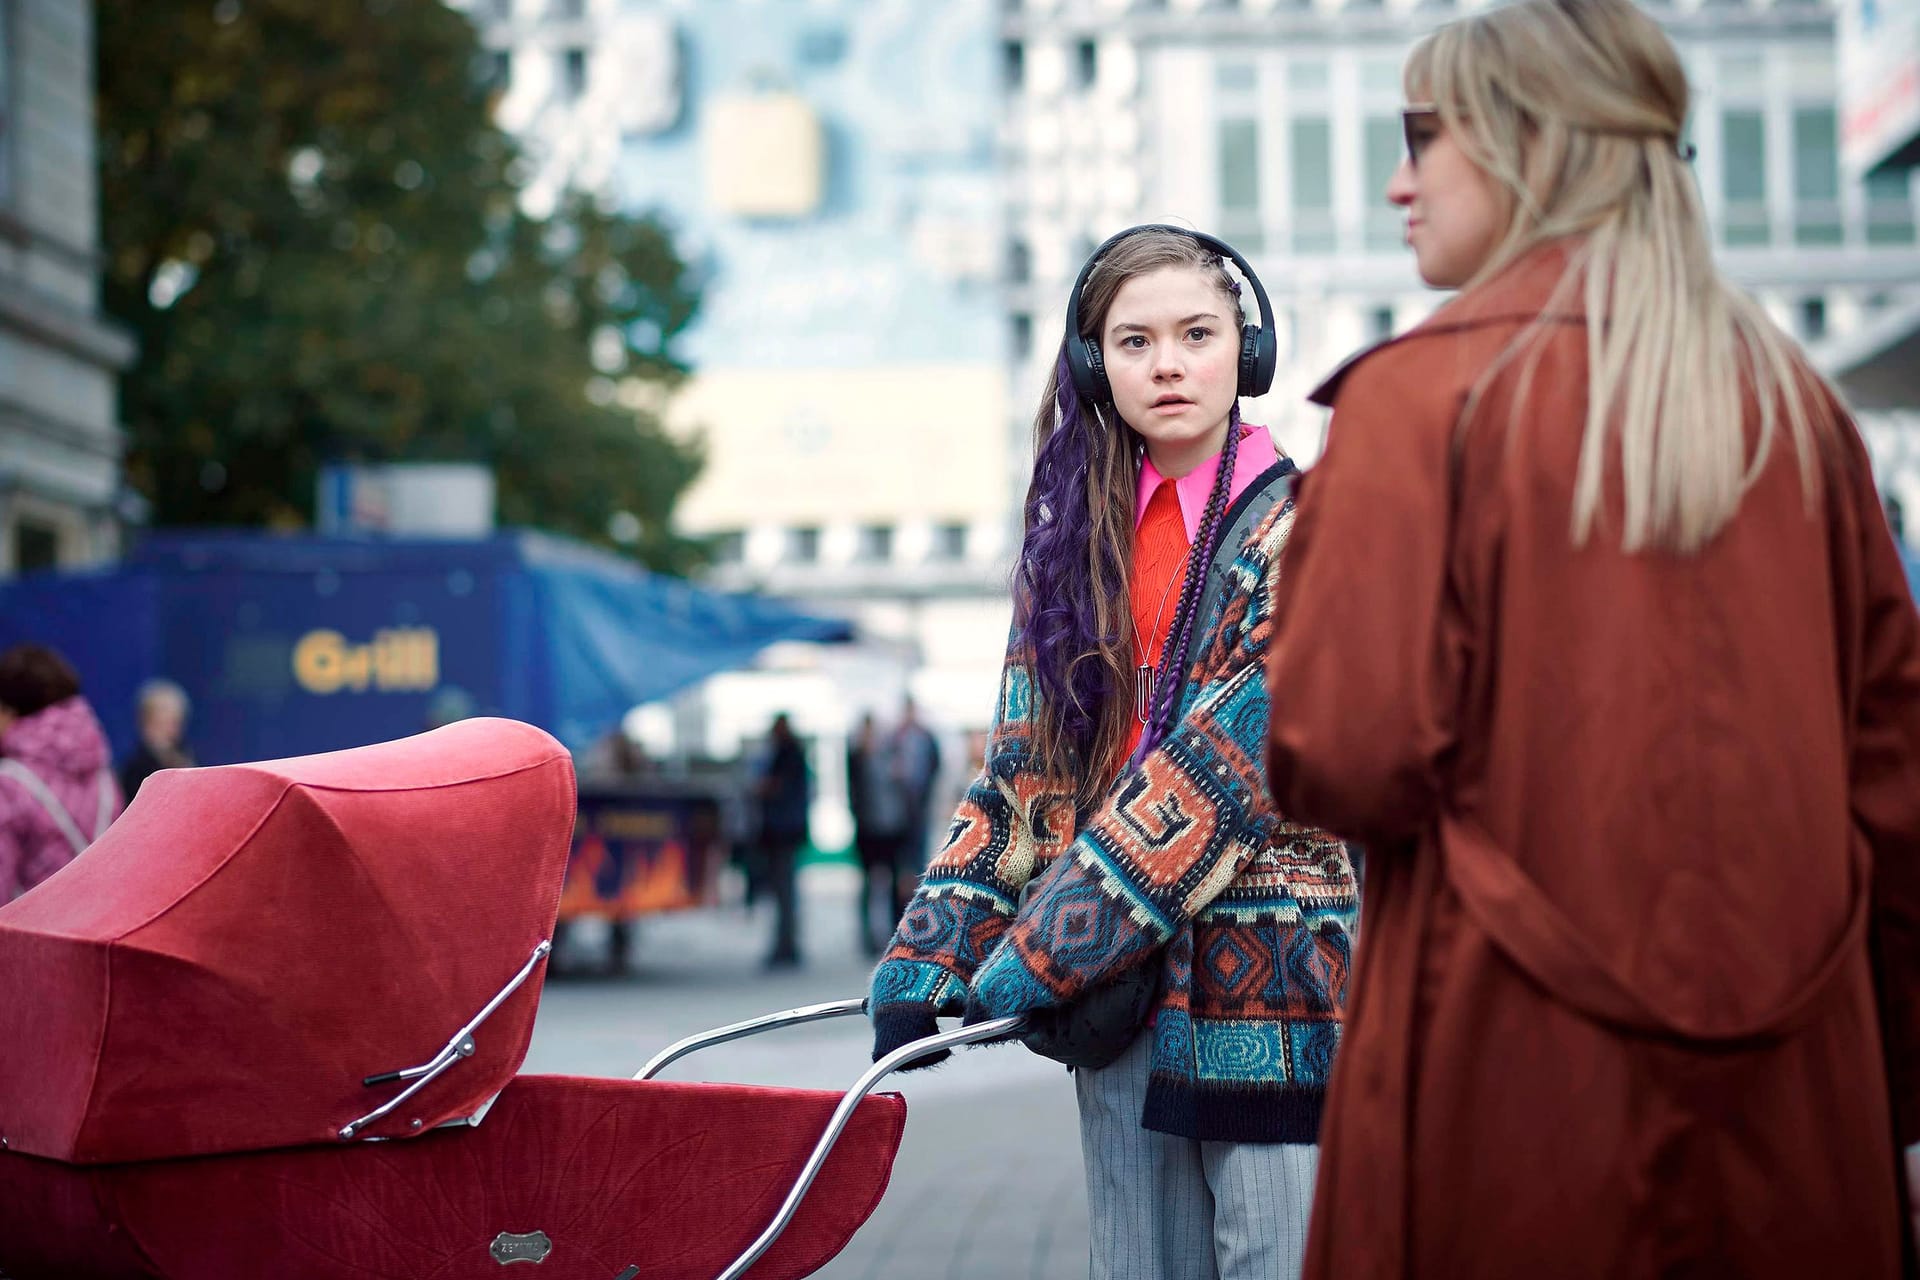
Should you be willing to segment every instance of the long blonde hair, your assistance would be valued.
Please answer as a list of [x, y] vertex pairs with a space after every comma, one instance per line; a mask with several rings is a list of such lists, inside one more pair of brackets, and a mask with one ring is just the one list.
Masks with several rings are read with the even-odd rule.
[[[1714, 262], [1706, 218], [1681, 141], [1690, 95], [1679, 54], [1661, 28], [1629, 0], [1521, 0], [1444, 25], [1416, 46], [1405, 67], [1409, 98], [1430, 100], [1465, 154], [1507, 189], [1514, 212], [1507, 232], [1468, 290], [1545, 241], [1578, 237], [1555, 305], [1583, 282], [1591, 388], [1574, 498], [1572, 538], [1584, 546], [1602, 507], [1608, 467], [1616, 458], [1624, 497], [1623, 548], [1695, 552], [1729, 522], [1766, 461], [1784, 415], [1810, 502], [1819, 470], [1809, 401], [1819, 394], [1819, 379], [1759, 305], [1722, 278]], [[1746, 403], [1751, 395], [1759, 407], [1758, 438], [1749, 450]]]

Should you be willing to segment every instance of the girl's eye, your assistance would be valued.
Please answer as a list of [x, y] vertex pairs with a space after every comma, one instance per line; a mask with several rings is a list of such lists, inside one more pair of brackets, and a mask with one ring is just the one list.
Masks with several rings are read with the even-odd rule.
[[1123, 338], [1120, 343], [1121, 347], [1138, 350], [1146, 346], [1146, 339], [1141, 335], [1135, 334]]
[[1211, 329], [1204, 327], [1194, 327], [1187, 332], [1188, 340], [1194, 342], [1203, 342], [1211, 335]]

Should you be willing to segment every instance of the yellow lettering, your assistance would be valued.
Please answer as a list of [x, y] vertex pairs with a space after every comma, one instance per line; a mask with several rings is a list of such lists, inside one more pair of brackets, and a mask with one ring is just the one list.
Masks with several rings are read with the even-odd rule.
[[363, 692], [369, 687], [372, 671], [372, 658], [371, 645], [349, 646], [343, 665], [343, 674], [346, 685], [356, 692]]
[[294, 674], [299, 684], [308, 691], [316, 694], [327, 695], [338, 691], [343, 683], [341, 667], [346, 647], [345, 639], [338, 631], [318, 630], [306, 634], [296, 645], [293, 655]]
[[373, 644], [373, 660], [375, 685], [383, 692], [406, 687], [407, 632], [386, 630], [376, 634]]
[[432, 690], [440, 684], [437, 632], [429, 628], [421, 628], [417, 634], [416, 645], [418, 653], [418, 665], [415, 674], [415, 688], [422, 690]]
[[340, 632], [324, 629], [312, 631], [301, 637], [293, 650], [292, 663], [295, 679], [305, 691], [324, 696], [344, 691], [363, 692], [370, 688], [383, 692], [428, 691], [439, 685], [438, 636], [431, 627], [381, 629], [368, 644], [351, 645]]

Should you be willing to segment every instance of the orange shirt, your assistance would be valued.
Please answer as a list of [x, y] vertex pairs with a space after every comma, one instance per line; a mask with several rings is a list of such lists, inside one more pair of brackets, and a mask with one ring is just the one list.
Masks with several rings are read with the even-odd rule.
[[1111, 770], [1116, 777], [1138, 745], [1145, 725], [1140, 718], [1149, 681], [1140, 677], [1139, 666], [1158, 669], [1179, 604], [1191, 545], [1176, 493], [1176, 481], [1162, 479], [1151, 495], [1136, 529], [1130, 587], [1131, 641], [1137, 682], [1131, 696], [1135, 712], [1123, 747]]
[[[1186, 562], [1214, 484], [1222, 455], [1217, 453], [1178, 480], [1162, 476], [1150, 458], [1142, 458], [1136, 497], [1136, 515], [1130, 597], [1133, 630], [1128, 638], [1135, 651], [1135, 676], [1142, 662], [1155, 671], [1167, 643], [1184, 585]], [[1269, 433], [1264, 427], [1241, 424], [1228, 500], [1232, 501], [1279, 459]], [[1120, 753], [1110, 766], [1108, 780], [1116, 778], [1139, 744], [1144, 726], [1136, 712]], [[1145, 681], [1138, 681], [1140, 688], [1124, 691], [1131, 701], [1144, 693]]]

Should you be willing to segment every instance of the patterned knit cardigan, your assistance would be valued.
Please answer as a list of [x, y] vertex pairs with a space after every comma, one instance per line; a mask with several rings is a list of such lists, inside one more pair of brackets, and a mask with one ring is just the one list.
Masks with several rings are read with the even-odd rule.
[[1323, 832], [1290, 823], [1274, 812], [1263, 772], [1269, 696], [1263, 669], [1272, 626], [1269, 580], [1293, 519], [1291, 500], [1277, 505], [1244, 544], [1204, 631], [1205, 647], [1189, 670], [1179, 725], [1136, 769], [1122, 774], [1088, 823], [1076, 826], [1072, 784], [1040, 775], [1030, 758], [1034, 690], [1028, 652], [1017, 633], [1010, 644], [985, 769], [960, 803], [946, 845], [933, 861], [871, 983], [871, 1010], [880, 1052], [935, 1031], [934, 1015], [963, 1012], [971, 999], [974, 1017], [1000, 1017], [1060, 1004], [1138, 962], [1164, 966], [1143, 1127], [1202, 1140], [1309, 1143], [1315, 1139], [1344, 1007], [1357, 905], [1353, 868], [1345, 846]]

